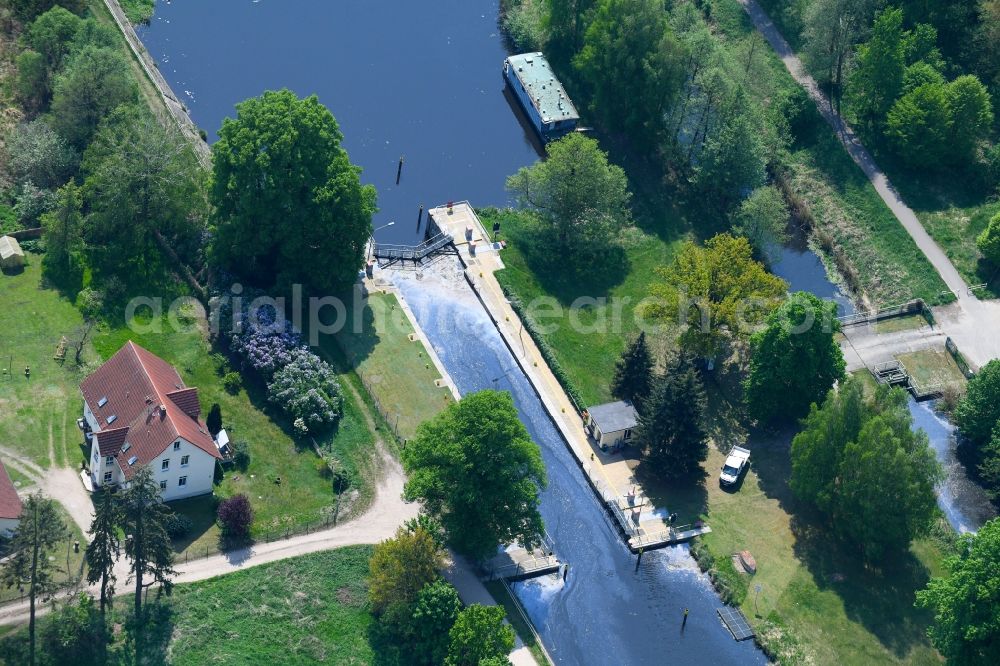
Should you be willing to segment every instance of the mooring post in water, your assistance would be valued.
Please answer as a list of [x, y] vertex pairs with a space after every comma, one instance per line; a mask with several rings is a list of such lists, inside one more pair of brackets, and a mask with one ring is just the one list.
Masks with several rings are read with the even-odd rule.
[[689, 609], [685, 607], [682, 623], [682, 630], [685, 628], [688, 617]]
[[422, 221], [423, 213], [424, 209], [424, 205], [421, 203], [419, 207], [418, 213], [417, 224], [417, 231], [419, 231]]
[[635, 570], [637, 572], [639, 568], [641, 561], [643, 553], [643, 548], [640, 548], [638, 552], [638, 556], [636, 561]]
[[396, 185], [400, 184], [401, 172], [404, 160], [404, 156], [401, 155], [398, 162], [396, 181]]
[[569, 565], [567, 562], [564, 566], [562, 578], [564, 583], [565, 582], [568, 574]]

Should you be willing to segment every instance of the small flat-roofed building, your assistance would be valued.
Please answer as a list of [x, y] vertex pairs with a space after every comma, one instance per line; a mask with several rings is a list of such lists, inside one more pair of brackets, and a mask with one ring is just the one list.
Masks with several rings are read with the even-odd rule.
[[617, 401], [591, 407], [586, 411], [585, 426], [588, 434], [604, 449], [626, 445], [630, 443], [635, 429], [638, 423], [638, 415], [634, 407], [630, 402], [622, 401]]
[[504, 65], [504, 78], [517, 97], [522, 107], [541, 138], [546, 141], [559, 137], [575, 129], [579, 120], [579, 115], [574, 105], [543, 54], [539, 52], [513, 55], [506, 59]]

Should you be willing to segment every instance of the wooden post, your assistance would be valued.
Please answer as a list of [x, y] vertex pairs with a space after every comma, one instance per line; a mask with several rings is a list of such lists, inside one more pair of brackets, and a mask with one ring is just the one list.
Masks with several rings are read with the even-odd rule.
[[404, 156], [401, 155], [398, 162], [396, 181], [396, 185], [399, 185], [401, 176], [401, 172], [403, 165], [404, 160]]

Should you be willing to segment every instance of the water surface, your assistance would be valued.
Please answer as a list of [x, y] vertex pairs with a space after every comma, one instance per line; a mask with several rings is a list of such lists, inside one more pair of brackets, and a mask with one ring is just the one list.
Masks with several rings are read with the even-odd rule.
[[[213, 140], [225, 117], [235, 117], [235, 104], [270, 89], [288, 88], [301, 96], [316, 94], [338, 119], [351, 160], [363, 168], [362, 181], [377, 186], [379, 211], [373, 223], [377, 227], [395, 221], [395, 225], [378, 231], [377, 237], [384, 242], [412, 242], [419, 237], [416, 225], [419, 205], [431, 206], [466, 199], [478, 206], [505, 205], [508, 201], [504, 186], [506, 176], [539, 159], [534, 140], [503, 93], [502, 63], [507, 54], [497, 26], [497, 0], [436, 0], [429, 2], [386, 0], [160, 0], [150, 25], [138, 31], [175, 93], [187, 104], [193, 119]], [[395, 185], [399, 156], [405, 156], [401, 182]]]

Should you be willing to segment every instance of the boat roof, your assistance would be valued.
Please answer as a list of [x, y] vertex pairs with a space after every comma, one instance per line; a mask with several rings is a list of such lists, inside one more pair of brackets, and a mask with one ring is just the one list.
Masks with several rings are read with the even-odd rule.
[[506, 58], [524, 88], [528, 93], [535, 108], [544, 123], [565, 120], [579, 120], [579, 115], [575, 106], [569, 97], [560, 81], [556, 77], [548, 61], [541, 52], [516, 54]]

